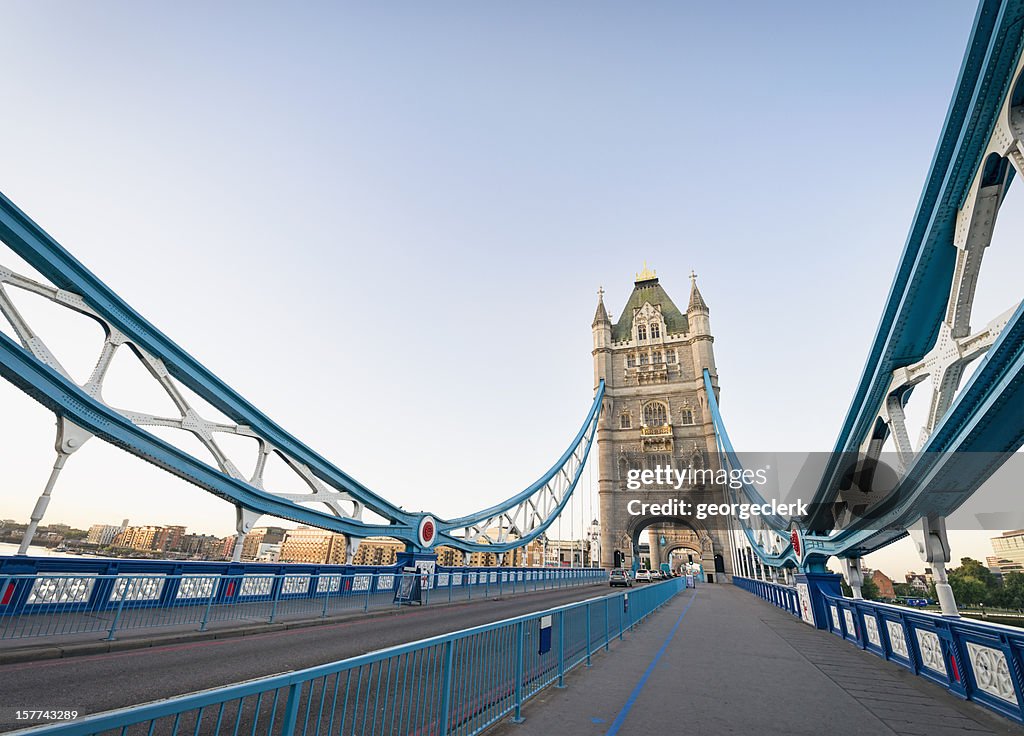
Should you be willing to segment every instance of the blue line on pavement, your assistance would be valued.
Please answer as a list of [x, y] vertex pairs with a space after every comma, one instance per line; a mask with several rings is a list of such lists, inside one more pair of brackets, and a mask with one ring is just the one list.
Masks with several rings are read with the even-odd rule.
[[693, 595], [687, 603], [664, 642], [634, 688], [626, 702], [607, 732], [605, 736], [613, 736], [617, 733], [658, 662], [670, 643], [697, 594], [696, 589]]

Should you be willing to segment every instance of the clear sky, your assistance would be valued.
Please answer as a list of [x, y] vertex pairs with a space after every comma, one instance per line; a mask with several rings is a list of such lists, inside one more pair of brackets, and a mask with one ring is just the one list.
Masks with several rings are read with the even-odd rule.
[[[897, 3], [524, 2], [520, 3], [7, 3], [0, 62], [7, 71], [0, 127], [0, 188], [139, 311], [290, 431], [391, 501], [445, 515], [467, 512], [516, 493], [547, 469], [575, 433], [592, 399], [591, 323], [599, 284], [616, 318], [645, 259], [671, 294], [685, 302], [692, 267], [710, 306], [725, 417], [737, 447], [768, 451], [830, 450], [864, 362], [947, 107], [974, 14], [974, 3], [922, 1]], [[98, 522], [184, 523], [194, 530], [227, 535], [234, 525], [231, 507], [95, 440], [73, 457], [56, 491], [47, 519], [85, 525]], [[0, 386], [0, 516], [26, 520], [52, 462], [52, 415], [5, 383]], [[1012, 190], [978, 289], [976, 328], [1014, 303], [1022, 270], [1020, 200]], [[920, 565], [904, 542], [867, 560], [895, 574]], [[962, 541], [953, 556], [991, 554], [985, 533]]]

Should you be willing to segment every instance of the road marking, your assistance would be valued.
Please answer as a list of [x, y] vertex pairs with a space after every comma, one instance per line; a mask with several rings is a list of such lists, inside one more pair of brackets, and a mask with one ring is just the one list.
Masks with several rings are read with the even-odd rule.
[[613, 736], [618, 733], [625, 719], [630, 711], [651, 674], [674, 637], [683, 619], [697, 595], [696, 589], [693, 595], [687, 603], [665, 640], [633, 690], [605, 736]]

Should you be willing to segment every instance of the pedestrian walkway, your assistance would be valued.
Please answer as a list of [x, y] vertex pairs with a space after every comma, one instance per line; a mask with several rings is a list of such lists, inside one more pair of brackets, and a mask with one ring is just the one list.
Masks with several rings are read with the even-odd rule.
[[888, 734], [927, 734], [931, 736], [981, 736], [985, 734], [1024, 734], [1024, 728], [947, 692], [824, 631], [815, 630], [785, 612], [733, 586], [708, 584], [683, 592], [608, 654], [595, 658], [591, 669], [580, 668], [567, 677], [567, 689], [550, 688], [525, 705], [523, 724], [503, 723], [491, 733], [500, 736], [569, 736], [657, 734], [764, 734], [852, 736], [878, 736]]

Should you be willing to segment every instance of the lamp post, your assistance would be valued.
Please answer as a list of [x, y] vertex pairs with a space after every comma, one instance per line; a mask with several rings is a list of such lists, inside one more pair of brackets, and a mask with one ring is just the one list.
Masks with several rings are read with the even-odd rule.
[[590, 543], [589, 550], [589, 567], [594, 567], [595, 558], [599, 563], [601, 558], [600, 553], [600, 523], [598, 519], [594, 519], [589, 526], [588, 530]]

